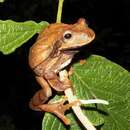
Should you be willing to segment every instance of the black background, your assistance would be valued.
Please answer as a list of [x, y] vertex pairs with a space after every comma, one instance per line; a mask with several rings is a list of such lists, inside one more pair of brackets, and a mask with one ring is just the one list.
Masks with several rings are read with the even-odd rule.
[[[65, 0], [64, 4], [62, 21], [66, 23], [75, 23], [78, 18], [83, 17], [86, 19], [90, 27], [94, 29], [96, 34], [96, 38], [92, 44], [88, 46], [89, 50], [92, 54], [97, 54], [105, 57], [119, 64], [128, 70], [130, 70], [130, 8], [130, 0]], [[28, 54], [30, 46], [35, 42], [37, 35], [36, 35], [25, 44], [10, 55], [4, 55], [0, 52], [0, 130], [4, 127], [5, 129], [13, 130], [13, 126], [17, 130], [40, 130], [43, 116], [41, 113], [32, 111], [28, 107], [28, 103], [30, 99], [37, 89], [41, 88], [36, 82], [33, 74], [28, 65]], [[37, 22], [44, 20], [50, 23], [55, 22], [56, 18], [58, 0], [5, 0], [5, 3], [0, 3], [0, 19], [3, 20], [11, 19], [17, 21], [22, 21], [33, 20]]]

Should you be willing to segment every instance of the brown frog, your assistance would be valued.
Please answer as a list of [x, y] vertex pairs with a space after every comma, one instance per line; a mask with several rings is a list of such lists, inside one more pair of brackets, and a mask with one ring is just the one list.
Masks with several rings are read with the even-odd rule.
[[78, 52], [79, 48], [90, 43], [95, 37], [95, 34], [93, 30], [89, 28], [85, 21], [85, 19], [81, 18], [74, 24], [70, 24], [58, 23], [50, 24], [44, 31], [40, 33], [35, 44], [31, 47], [29, 54], [29, 64], [30, 66], [34, 71], [36, 75], [36, 79], [41, 86], [43, 88], [37, 92], [31, 100], [30, 103], [30, 108], [34, 110], [45, 111], [50, 112], [54, 114], [60, 118], [64, 123], [68, 125], [69, 124], [69, 120], [67, 118], [64, 114], [65, 111], [74, 104], [72, 103], [64, 105], [64, 101], [53, 103], [44, 104], [49, 98], [52, 94], [51, 87], [58, 92], [63, 91], [70, 87], [71, 87], [71, 83], [69, 79], [65, 81], [60, 81], [60, 79], [58, 75], [61, 70], [71, 63], [71, 61], [74, 55]]

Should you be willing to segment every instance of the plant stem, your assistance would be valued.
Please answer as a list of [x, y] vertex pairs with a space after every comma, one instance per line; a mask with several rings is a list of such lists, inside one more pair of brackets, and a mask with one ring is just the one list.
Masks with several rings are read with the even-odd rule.
[[[80, 121], [82, 123], [86, 130], [96, 130], [96, 129], [93, 125], [89, 120], [87, 117], [87, 116], [84, 115], [81, 109], [80, 105], [77, 104], [77, 105], [72, 106], [72, 109], [75, 114]], [[76, 98], [73, 94], [73, 92], [71, 88], [69, 88], [64, 91], [65, 95], [68, 99], [69, 103], [73, 102], [74, 101], [79, 100], [77, 99]], [[60, 80], [62, 81], [66, 80], [66, 79], [68, 76], [68, 74], [66, 70], [62, 70], [62, 72], [61, 70], [59, 74], [60, 76]]]
[[56, 23], [61, 23], [62, 12], [63, 4], [64, 0], [59, 0], [58, 9], [57, 14], [57, 18]]
[[[80, 105], [77, 104], [77, 105], [72, 106], [72, 109], [75, 114], [82, 124], [86, 129], [87, 130], [96, 130], [96, 129], [87, 117], [87, 116], [84, 115], [80, 106]], [[71, 88], [69, 88], [65, 90], [65, 94], [68, 98], [68, 100], [70, 103], [77, 100], [77, 98], [76, 100], [74, 96]]]

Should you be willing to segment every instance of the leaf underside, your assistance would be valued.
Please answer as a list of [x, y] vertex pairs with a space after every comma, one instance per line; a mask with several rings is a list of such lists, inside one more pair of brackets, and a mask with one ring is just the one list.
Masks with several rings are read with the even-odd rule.
[[0, 20], [0, 51], [5, 54], [9, 54], [15, 51], [15, 49], [19, 47], [27, 41], [34, 35], [39, 32], [47, 26], [48, 24], [47, 22], [43, 21], [39, 23], [37, 23], [33, 21], [19, 22], [15, 22], [11, 20], [8, 20], [4, 21]]
[[[103, 57], [95, 55], [91, 55], [93, 56], [88, 57], [85, 63], [83, 64], [76, 63], [73, 67], [73, 73], [71, 77], [72, 82], [73, 80], [73, 85], [76, 96], [81, 99], [91, 99], [96, 98], [103, 99], [109, 101], [109, 105], [107, 105], [109, 106], [97, 104], [99, 105], [91, 105], [83, 106], [83, 111], [93, 123], [94, 125], [99, 127], [100, 125], [100, 130], [130, 130], [130, 73], [120, 66], [110, 61]], [[43, 118], [42, 130], [55, 130], [53, 129], [60, 130], [84, 130], [84, 129], [75, 116], [72, 111], [73, 110], [69, 110], [66, 115], [71, 121], [71, 125], [67, 128], [58, 118], [53, 115], [49, 113], [45, 113], [44, 120]]]

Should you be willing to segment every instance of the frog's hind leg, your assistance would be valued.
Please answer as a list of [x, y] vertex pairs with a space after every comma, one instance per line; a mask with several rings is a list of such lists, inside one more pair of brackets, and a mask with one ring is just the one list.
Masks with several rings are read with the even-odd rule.
[[80, 102], [76, 101], [69, 103], [65, 104], [66, 100], [66, 98], [62, 99], [62, 100], [57, 102], [51, 103], [40, 105], [39, 106], [39, 107], [42, 111], [46, 111], [52, 113], [58, 117], [63, 121], [65, 125], [69, 125], [70, 124], [70, 120], [64, 115], [66, 111], [67, 110], [71, 107], [77, 104], [78, 103]]
[[[72, 103], [65, 104], [66, 100], [66, 99], [61, 100], [61, 101], [45, 104], [44, 103], [49, 100], [47, 99], [52, 95], [50, 86], [48, 84], [45, 79], [42, 78], [44, 77], [36, 77], [36, 78], [40, 85], [41, 85], [42, 89], [37, 92], [36, 93], [31, 100], [29, 104], [30, 108], [37, 111], [44, 111], [52, 113], [58, 117], [67, 125], [71, 124], [70, 123], [69, 119], [64, 115], [66, 111], [67, 110], [71, 107], [76, 104], [76, 102], [72, 102]], [[61, 84], [61, 88], [63, 84], [62, 83], [57, 77], [55, 78], [51, 77], [53, 78], [49, 80], [49, 84], [51, 82], [52, 84], [50, 85], [55, 85], [55, 86], [59, 85], [59, 81]], [[68, 85], [68, 82], [67, 83]]]
[[45, 103], [52, 94], [52, 93], [51, 89], [49, 85], [43, 77], [38, 77], [37, 75], [36, 79], [41, 86], [43, 88], [41, 90], [37, 91], [31, 100], [29, 104], [29, 107], [33, 110], [39, 111], [40, 109], [39, 110], [38, 106]]

